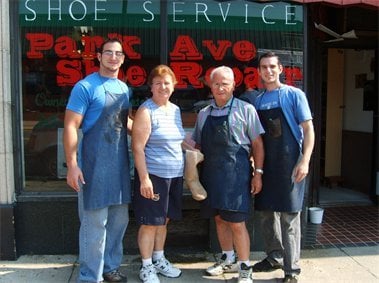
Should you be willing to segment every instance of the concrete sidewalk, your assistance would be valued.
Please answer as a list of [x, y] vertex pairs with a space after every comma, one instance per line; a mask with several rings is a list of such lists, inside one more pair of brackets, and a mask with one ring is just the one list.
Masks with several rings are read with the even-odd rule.
[[[302, 250], [302, 256], [301, 263], [302, 271], [299, 282], [306, 282], [379, 282], [379, 245], [369, 247], [356, 247]], [[76, 277], [78, 272], [77, 255], [27, 255], [21, 257], [16, 261], [0, 261], [0, 282], [13, 283], [35, 282], [44, 283], [76, 282]], [[171, 279], [160, 277], [162, 283], [171, 282], [237, 282], [237, 274], [229, 274], [224, 276], [210, 277], [204, 275], [204, 269], [215, 262], [215, 254], [205, 252], [187, 255], [182, 254], [178, 255], [168, 254], [167, 257], [178, 267], [182, 269], [182, 276], [176, 279]], [[129, 283], [139, 282], [138, 273], [140, 266], [140, 255], [125, 255], [121, 270], [127, 274]], [[269, 273], [254, 273], [254, 282], [280, 282], [284, 274], [281, 270]], [[252, 264], [263, 258], [264, 254], [260, 252], [253, 252], [251, 256]]]

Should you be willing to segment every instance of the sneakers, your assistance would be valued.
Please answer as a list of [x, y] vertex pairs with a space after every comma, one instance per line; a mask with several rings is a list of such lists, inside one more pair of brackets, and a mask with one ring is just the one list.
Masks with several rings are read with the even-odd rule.
[[206, 269], [205, 273], [208, 275], [212, 276], [216, 276], [220, 275], [224, 273], [234, 273], [238, 272], [237, 257], [234, 262], [230, 263], [231, 262], [226, 262], [227, 255], [225, 254], [223, 254], [218, 262]]
[[266, 257], [265, 259], [253, 265], [253, 271], [256, 272], [270, 272], [279, 269], [283, 268], [283, 266], [282, 265], [278, 263], [274, 265], [270, 263], [270, 262]]
[[144, 267], [141, 267], [139, 275], [139, 278], [145, 283], [160, 283], [160, 281], [157, 275], [157, 272], [155, 266], [152, 264], [150, 264]]
[[162, 257], [162, 258], [155, 262], [153, 262], [155, 268], [158, 273], [164, 276], [171, 278], [175, 278], [180, 276], [181, 274], [181, 270], [175, 267], [164, 257]]
[[298, 281], [298, 276], [296, 275], [285, 275], [284, 279], [283, 280], [284, 283], [297, 283]]
[[117, 269], [116, 269], [109, 272], [103, 274], [104, 281], [107, 282], [127, 282], [127, 277]]
[[252, 266], [248, 266], [244, 263], [241, 263], [241, 267], [239, 271], [238, 283], [253, 283], [253, 280], [252, 275], [253, 271]]

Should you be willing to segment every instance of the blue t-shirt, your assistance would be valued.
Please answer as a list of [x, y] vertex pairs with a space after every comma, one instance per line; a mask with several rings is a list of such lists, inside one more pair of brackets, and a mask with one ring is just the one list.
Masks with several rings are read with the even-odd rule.
[[292, 86], [282, 84], [280, 88], [272, 91], [265, 91], [259, 94], [255, 99], [254, 104], [257, 110], [265, 110], [274, 108], [281, 107], [284, 115], [294, 136], [299, 144], [300, 148], [302, 148], [303, 138], [303, 131], [300, 125], [301, 123], [312, 119], [312, 115], [310, 109], [305, 93], [301, 90]]
[[127, 85], [119, 79], [115, 78], [102, 77], [98, 72], [89, 75], [85, 78], [76, 83], [71, 92], [66, 109], [73, 111], [84, 116], [81, 127], [84, 134], [87, 131], [94, 125], [101, 114], [105, 103], [105, 95], [106, 91], [116, 94], [126, 93], [129, 97], [129, 101], [131, 96], [130, 91]]

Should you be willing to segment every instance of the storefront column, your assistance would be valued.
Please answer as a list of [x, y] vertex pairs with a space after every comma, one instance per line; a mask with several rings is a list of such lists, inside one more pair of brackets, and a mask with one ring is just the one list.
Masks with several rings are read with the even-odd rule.
[[15, 252], [14, 214], [15, 193], [14, 174], [13, 149], [12, 136], [12, 110], [11, 95], [10, 62], [10, 57], [9, 2], [8, 0], [0, 0], [0, 22], [0, 85], [0, 260], [6, 259], [10, 260], [15, 259]]

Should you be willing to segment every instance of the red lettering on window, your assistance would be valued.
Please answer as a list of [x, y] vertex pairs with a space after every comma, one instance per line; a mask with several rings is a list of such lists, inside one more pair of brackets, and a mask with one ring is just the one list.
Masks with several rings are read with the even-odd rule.
[[82, 54], [82, 58], [86, 60], [93, 60], [95, 57], [96, 59], [96, 54], [97, 52], [104, 40], [103, 39], [101, 36], [83, 36], [81, 40], [83, 47], [84, 47], [81, 53]]
[[202, 72], [202, 68], [200, 64], [193, 62], [172, 62], [170, 65], [178, 81], [177, 86], [179, 88], [185, 88], [189, 85], [191, 85], [196, 88], [201, 88], [203, 87], [203, 83], [199, 79]]
[[57, 67], [57, 85], [60, 86], [71, 86], [81, 79], [82, 79], [81, 66], [81, 62], [78, 60], [60, 60], [57, 64], [56, 69]]
[[232, 46], [232, 43], [228, 40], [219, 40], [217, 41], [218, 47], [216, 46], [212, 40], [203, 40], [202, 42], [203, 46], [207, 47], [209, 51], [215, 60], [219, 61], [223, 59], [224, 58], [228, 48]]
[[295, 85], [295, 81], [301, 81], [303, 78], [303, 76], [299, 67], [287, 67], [289, 68], [284, 68], [284, 70], [285, 80], [286, 84], [294, 86]]
[[256, 57], [256, 55], [257, 51], [255, 45], [251, 42], [246, 40], [242, 40], [237, 42], [233, 45], [233, 53], [237, 60], [245, 62], [247, 62], [251, 60]]
[[131, 85], [135, 87], [141, 86], [145, 84], [146, 78], [146, 72], [142, 67], [138, 66], [134, 65], [136, 66], [130, 66], [127, 71], [126, 74], [128, 80], [127, 82]]
[[262, 86], [259, 76], [257, 68], [253, 67], [246, 67], [244, 71], [245, 76], [244, 81], [246, 88], [256, 89], [257, 88], [261, 88]]
[[241, 85], [243, 81], [243, 76], [244, 78], [242, 71], [237, 68], [239, 67], [236, 67], [232, 68], [234, 74], [235, 86], [237, 87]]
[[170, 52], [170, 59], [174, 61], [193, 60], [201, 60], [203, 59], [203, 55], [199, 52], [194, 41], [193, 40], [190, 36], [183, 35], [179, 35], [174, 45], [174, 48], [172, 52]]
[[76, 43], [71, 37], [66, 36], [62, 36], [56, 39], [54, 49], [56, 54], [61, 58], [80, 58], [81, 56], [80, 52], [78, 52], [77, 44]]
[[30, 48], [27, 52], [26, 54], [27, 58], [34, 59], [39, 59], [43, 58], [43, 53], [39, 51], [47, 50], [51, 49], [53, 46], [53, 36], [49, 34], [45, 33], [28, 33], [25, 35], [27, 40], [29, 40], [30, 44]]

